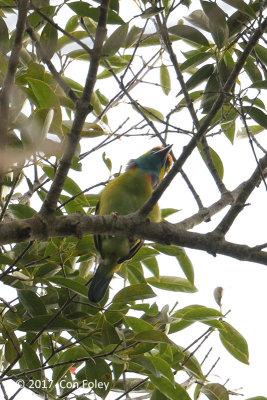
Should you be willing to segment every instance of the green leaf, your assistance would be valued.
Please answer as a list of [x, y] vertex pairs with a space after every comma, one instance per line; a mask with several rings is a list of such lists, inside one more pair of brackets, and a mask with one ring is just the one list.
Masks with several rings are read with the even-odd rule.
[[267, 114], [258, 108], [257, 107], [249, 106], [243, 106], [243, 108], [244, 112], [248, 113], [248, 115], [260, 125], [264, 128], [267, 129]]
[[28, 81], [31, 88], [38, 102], [38, 103], [41, 108], [59, 108], [60, 104], [58, 99], [54, 92], [54, 91], [49, 85], [42, 81], [37, 79], [28, 78]]
[[1, 16], [0, 18], [0, 52], [4, 54], [5, 54], [8, 52], [9, 48], [9, 35], [7, 26], [3, 18]]
[[141, 14], [141, 18], [145, 19], [150, 18], [156, 15], [157, 15], [163, 11], [164, 11], [165, 7], [157, 7], [153, 5], [154, 6], [152, 6], [148, 8]]
[[199, 31], [195, 28], [187, 25], [183, 25], [179, 24], [177, 25], [169, 28], [168, 30], [169, 32], [178, 36], [182, 38], [193, 42], [204, 46], [209, 46], [209, 43], [205, 36]]
[[184, 18], [191, 23], [191, 24], [200, 28], [210, 33], [209, 20], [205, 13], [201, 10], [195, 10], [187, 17]]
[[56, 50], [58, 37], [57, 29], [49, 22], [45, 26], [41, 34], [40, 39], [40, 43], [44, 50], [46, 55], [49, 59], [53, 56]]
[[255, 51], [257, 55], [264, 64], [267, 65], [267, 51], [266, 47], [261, 46], [260, 44], [256, 44], [255, 49]]
[[152, 257], [147, 259], [142, 260], [142, 264], [146, 266], [152, 273], [155, 277], [159, 278], [159, 268], [158, 263], [156, 257]]
[[106, 152], [103, 152], [102, 157], [102, 159], [104, 162], [109, 171], [111, 171], [112, 167], [112, 163], [110, 159], [111, 158], [106, 157]]
[[111, 344], [118, 344], [120, 341], [120, 339], [113, 325], [108, 322], [105, 318], [102, 327], [102, 333], [101, 338], [102, 336], [102, 342], [104, 346], [107, 346]]
[[103, 46], [102, 51], [102, 53], [104, 57], [108, 57], [115, 54], [122, 46], [126, 39], [128, 31], [129, 25], [125, 24], [116, 29], [106, 41]]
[[89, 352], [87, 352], [85, 348], [81, 346], [72, 346], [74, 347], [70, 348], [63, 352], [61, 352], [59, 357], [56, 362], [61, 363], [66, 362], [66, 363], [66, 365], [64, 365], [58, 366], [53, 369], [53, 386], [55, 386], [60, 380], [69, 370], [70, 366], [74, 364], [67, 363], [69, 361], [79, 359], [84, 357], [89, 356]]
[[160, 68], [160, 83], [163, 91], [165, 95], [168, 95], [171, 89], [171, 82], [169, 73], [168, 69], [166, 65], [162, 64]]
[[196, 67], [200, 65], [201, 63], [205, 61], [211, 57], [211, 53], [199, 52], [198, 53], [189, 58], [184, 62], [181, 64], [180, 69], [181, 71], [185, 71], [189, 68]]
[[17, 356], [19, 355], [20, 349], [20, 345], [18, 339], [13, 331], [9, 330], [8, 334], [9, 338], [8, 339], [5, 343], [5, 347], [4, 351], [5, 359], [7, 362], [12, 363]]
[[160, 253], [156, 250], [149, 247], [143, 246], [135, 255], [132, 259], [133, 262], [143, 261], [147, 259], [153, 258], [154, 256], [159, 254]]
[[185, 275], [189, 282], [193, 285], [194, 283], [194, 271], [193, 266], [191, 262], [184, 249], [181, 247], [174, 245], [166, 245], [157, 244], [153, 245], [153, 247], [158, 250], [158, 251], [167, 255], [174, 256], [177, 260], [181, 267]]
[[178, 400], [176, 399], [183, 400], [191, 400], [191, 399], [189, 395], [185, 389], [179, 384], [175, 382], [175, 386], [168, 380], [164, 377], [159, 378], [152, 375], [151, 374], [150, 379], [152, 384], [163, 394], [169, 399], [172, 400]]
[[167, 397], [157, 389], [155, 389], [152, 393], [150, 400], [168, 400], [168, 397]]
[[207, 321], [217, 318], [223, 317], [222, 313], [215, 309], [204, 307], [206, 306], [199, 306], [198, 310], [197, 308], [192, 309], [185, 313], [184, 312], [183, 318], [186, 320], [203, 321]]
[[150, 107], [147, 107], [141, 106], [141, 109], [145, 116], [149, 118], [150, 120], [158, 122], [163, 121], [164, 121], [164, 117], [162, 113], [157, 110]]
[[57, 319], [50, 323], [54, 316], [53, 314], [49, 315], [43, 315], [25, 320], [17, 329], [21, 331], [28, 332], [38, 332], [45, 327], [45, 331], [52, 331], [73, 330], [77, 331], [78, 327], [73, 323], [67, 319], [62, 317], [57, 317]]
[[135, 337], [130, 339], [132, 342], [133, 338], [135, 341], [149, 343], [167, 343], [172, 344], [173, 342], [162, 332], [157, 330], [151, 329], [153, 330], [146, 330], [139, 333], [134, 336]]
[[[81, 137], [84, 138], [93, 138], [109, 134], [98, 124], [94, 123], [84, 122], [83, 127], [81, 133]], [[73, 124], [73, 121], [67, 120], [63, 121], [62, 122], [63, 127], [63, 131], [66, 135], [70, 130]]]
[[260, 81], [256, 81], [249, 87], [253, 88], [262, 89], [267, 89], [267, 80], [258, 80]]
[[[25, 359], [27, 366], [29, 370], [33, 370], [41, 367], [41, 364], [39, 359], [36, 353], [32, 347], [31, 345], [26, 342], [23, 342], [22, 344], [23, 358]], [[34, 379], [41, 379], [41, 370], [33, 374]]]
[[[191, 90], [200, 84], [208, 79], [212, 73], [214, 69], [214, 65], [212, 64], [207, 64], [203, 66], [196, 72], [187, 80], [186, 85], [188, 90]], [[181, 93], [180, 91], [179, 95]]]
[[46, 308], [42, 300], [36, 293], [31, 290], [18, 290], [18, 294], [20, 302], [22, 303], [28, 313], [31, 317], [48, 314], [47, 313]]
[[162, 358], [158, 356], [152, 356], [150, 358], [156, 369], [156, 371], [160, 373], [160, 375], [164, 377], [170, 381], [173, 385], [175, 384], [173, 371], [172, 370], [168, 363]]
[[122, 303], [132, 302], [137, 300], [141, 300], [149, 298], [155, 297], [156, 295], [153, 291], [149, 285], [145, 284], [141, 283], [143, 284], [138, 284], [129, 286], [124, 288], [117, 293], [114, 297], [113, 299], [113, 303], [116, 302], [124, 302]]
[[76, 281], [72, 278], [72, 279], [56, 276], [54, 277], [49, 277], [49, 281], [58, 285], [58, 286], [67, 288], [80, 295], [86, 298], [88, 298], [88, 290], [86, 286]]
[[226, 3], [247, 15], [252, 18], [256, 18], [256, 14], [253, 9], [253, 8], [248, 5], [242, 0], [222, 0]]
[[91, 17], [92, 7], [87, 3], [79, 1], [74, 1], [76, 2], [67, 3], [68, 6], [78, 15], [82, 17]]
[[267, 398], [262, 396], [255, 396], [257, 397], [252, 397], [245, 400], [267, 400]]
[[153, 326], [149, 323], [140, 318], [138, 318], [131, 316], [125, 316], [124, 319], [127, 325], [131, 327], [136, 334], [137, 334], [146, 330], [153, 330]]
[[229, 395], [227, 389], [222, 385], [218, 383], [211, 383], [206, 385], [201, 388], [200, 392], [204, 394], [208, 397], [209, 400], [229, 400]]
[[37, 212], [29, 206], [28, 205], [20, 204], [10, 204], [8, 208], [11, 212], [14, 217], [20, 219], [25, 219], [33, 217]]
[[220, 339], [225, 348], [228, 350], [231, 355], [240, 361], [246, 364], [249, 364], [249, 359], [248, 361], [249, 356], [248, 347], [247, 343], [244, 337], [234, 328], [228, 323], [224, 321], [222, 321], [223, 328], [225, 328], [220, 331]]
[[[221, 179], [223, 179], [224, 173], [224, 167], [220, 157], [219, 156], [216, 151], [209, 147], [209, 150], [211, 158], [216, 169]], [[198, 146], [201, 155], [206, 164], [208, 164], [207, 161], [206, 157], [204, 153], [203, 148], [201, 144], [198, 144]]]
[[161, 213], [162, 219], [164, 219], [171, 215], [180, 211], [180, 210], [172, 208], [163, 208], [165, 209], [161, 209]]
[[196, 287], [193, 285], [187, 280], [186, 279], [174, 276], [160, 276], [159, 280], [155, 277], [147, 278], [147, 282], [153, 286], [154, 286], [160, 289], [173, 291], [176, 292], [180, 292], [193, 293], [197, 291]]
[[65, 29], [67, 32], [71, 32], [75, 31], [76, 27], [77, 29], [79, 25], [79, 19], [78, 15], [75, 15], [71, 17], [70, 18], [67, 22], [65, 28]]
[[201, 3], [203, 10], [207, 16], [209, 20], [209, 25], [211, 33], [216, 44], [219, 49], [221, 49], [228, 39], [229, 35], [229, 30], [226, 21], [226, 17], [227, 15], [215, 2], [201, 1]]
[[101, 385], [94, 385], [93, 391], [101, 398], [105, 398], [109, 392], [112, 386], [112, 374], [109, 366], [106, 361], [101, 358], [98, 358], [94, 360], [87, 360], [85, 370], [88, 383], [90, 382], [95, 383], [93, 382], [101, 383]]
[[133, 26], [129, 32], [126, 39], [124, 44], [125, 48], [133, 47], [140, 38], [141, 34], [143, 31], [143, 29], [135, 26]]
[[257, 66], [254, 58], [252, 57], [248, 57], [244, 66], [244, 68], [248, 76], [251, 80], [254, 83], [262, 80], [262, 76], [261, 72]]
[[[262, 126], [256, 125], [251, 125], [253, 126], [248, 126], [249, 132], [253, 135], [255, 135], [264, 131], [264, 128]], [[248, 138], [248, 136], [247, 131], [245, 127], [243, 127], [237, 132], [237, 136], [240, 138]]]

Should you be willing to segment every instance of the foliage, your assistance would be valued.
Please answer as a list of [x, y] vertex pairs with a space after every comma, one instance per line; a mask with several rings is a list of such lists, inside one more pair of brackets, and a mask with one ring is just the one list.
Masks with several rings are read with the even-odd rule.
[[[169, 311], [167, 304], [161, 310], [155, 301], [156, 293], [163, 291], [192, 293], [196, 291], [193, 264], [182, 246], [164, 237], [161, 243], [148, 243], [129, 261], [125, 262], [119, 274], [127, 284], [110, 299], [107, 294], [99, 306], [88, 301], [87, 288], [97, 257], [92, 234], [82, 236], [78, 228], [75, 236], [71, 234], [72, 226], [59, 237], [41, 236], [53, 219], [78, 213], [82, 216], [93, 215], [98, 200], [97, 189], [106, 182], [99, 182], [83, 189], [74, 177], [78, 174], [88, 174], [83, 169], [83, 161], [92, 153], [123, 137], [127, 140], [141, 131], [156, 139], [158, 144], [171, 143], [182, 136], [190, 139], [193, 147], [190, 152], [185, 149], [183, 163], [195, 147], [223, 197], [215, 213], [238, 198], [239, 204], [219, 226], [215, 240], [206, 235], [207, 244], [197, 241], [190, 242], [181, 232], [182, 245], [249, 260], [261, 256], [266, 265], [266, 253], [260, 248], [246, 255], [238, 245], [232, 245], [231, 250], [224, 249], [224, 241], [220, 242], [245, 204], [248, 196], [260, 181], [267, 166], [266, 155], [250, 181], [251, 191], [227, 192], [223, 183], [224, 167], [221, 155], [208, 144], [207, 138], [218, 135], [234, 144], [237, 136], [248, 137], [253, 146], [258, 145], [255, 136], [267, 128], [267, 118], [263, 97], [266, 86], [267, 51], [262, 37], [266, 28], [261, 1], [225, 0], [218, 5], [215, 1], [200, 1], [198, 10], [188, 1], [130, 1], [136, 13], [133, 17], [121, 11], [122, 3], [118, 0], [102, 1], [64, 1], [56, 5], [48, 0], [33, 1], [27, 10], [24, 1], [2, 0], [0, 4], [0, 82], [2, 89], [0, 112], [2, 124], [0, 131], [0, 161], [1, 222], [9, 229], [14, 221], [27, 232], [27, 220], [36, 221], [40, 227], [27, 243], [16, 233], [16, 240], [8, 245], [4, 240], [0, 256], [2, 283], [16, 293], [11, 303], [0, 298], [1, 318], [0, 324], [1, 376], [3, 386], [7, 380], [19, 381], [44, 399], [69, 398], [84, 400], [92, 393], [102, 398], [109, 398], [110, 392], [131, 393], [145, 392], [152, 399], [190, 400], [188, 388], [194, 384], [195, 400], [202, 394], [212, 400], [228, 400], [231, 391], [219, 383], [209, 381], [191, 348], [185, 350], [173, 334], [196, 323], [206, 328], [207, 337], [219, 331], [219, 339], [227, 351], [240, 362], [248, 363], [248, 347], [245, 338], [229, 323], [217, 297], [218, 309], [195, 304]], [[143, 104], [142, 94], [134, 91], [148, 79], [152, 70], [154, 76], [149, 84], [162, 91], [163, 100]], [[199, 207], [199, 213], [193, 213], [188, 225], [179, 225], [186, 231], [209, 218], [193, 187], [189, 185]], [[158, 261], [162, 254], [176, 261], [180, 269], [179, 276], [170, 276]], [[71, 72], [85, 66], [90, 65], [85, 91], [80, 79]], [[101, 158], [111, 178], [115, 156], [104, 151]], [[174, 218], [177, 208], [167, 208], [162, 211], [165, 221]], [[179, 120], [185, 116], [193, 127], [180, 128]], [[167, 113], [161, 104], [167, 97], [170, 105]], [[114, 129], [113, 110], [120, 116]], [[15, 17], [18, 21], [16, 29], [8, 22]], [[105, 9], [107, 13], [107, 36], [105, 36]], [[130, 117], [123, 121], [126, 106]], [[111, 96], [110, 85], [115, 85], [115, 92]], [[183, 383], [184, 372], [188, 379]], [[93, 172], [96, 179], [97, 166]]]

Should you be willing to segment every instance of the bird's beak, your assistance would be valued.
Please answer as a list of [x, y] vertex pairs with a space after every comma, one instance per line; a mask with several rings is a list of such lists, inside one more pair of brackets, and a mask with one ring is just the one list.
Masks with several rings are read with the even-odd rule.
[[170, 151], [172, 147], [172, 143], [171, 145], [167, 145], [167, 146], [163, 148], [158, 150], [155, 154], [156, 154], [160, 157], [162, 164], [163, 165], [164, 165]]

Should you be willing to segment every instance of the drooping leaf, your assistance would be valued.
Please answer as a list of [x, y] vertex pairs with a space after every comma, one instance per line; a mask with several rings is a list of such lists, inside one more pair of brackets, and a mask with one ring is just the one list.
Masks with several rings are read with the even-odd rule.
[[164, 377], [162, 377], [162, 376], [158, 378], [152, 375], [151, 374], [150, 379], [151, 381], [154, 386], [169, 399], [172, 400], [178, 400], [176, 399], [183, 400], [191, 400], [191, 399], [184, 387], [179, 384], [175, 382], [174, 386], [169, 380], [168, 380]]
[[243, 106], [243, 108], [244, 112], [248, 113], [249, 116], [260, 125], [264, 128], [267, 129], [267, 114], [258, 108], [257, 107], [249, 106]]
[[[215, 150], [214, 150], [210, 147], [209, 146], [209, 150], [211, 158], [216, 169], [221, 179], [223, 179], [224, 171], [224, 167], [221, 159]], [[203, 148], [201, 144], [198, 145], [198, 146], [201, 155], [206, 164], [208, 163], [206, 156], [203, 150]]]
[[153, 326], [151, 324], [140, 318], [138, 318], [131, 316], [125, 316], [124, 319], [127, 325], [129, 325], [133, 330], [136, 334], [142, 332], [146, 330], [152, 330], [153, 328]]
[[[249, 132], [253, 135], [255, 135], [264, 131], [264, 128], [262, 126], [256, 125], [250, 125], [252, 126], [248, 126]], [[248, 134], [246, 129], [247, 128], [243, 127], [237, 133], [237, 137], [242, 138], [248, 138]]]
[[194, 270], [191, 261], [182, 247], [174, 245], [169, 245], [155, 244], [153, 247], [162, 253], [170, 256], [174, 256], [177, 260], [181, 267], [186, 277], [193, 286], [194, 282]]
[[228, 4], [232, 7], [237, 9], [247, 15], [252, 18], [256, 18], [256, 14], [253, 8], [251, 7], [242, 0], [223, 0], [224, 2]]
[[256, 43], [255, 50], [255, 51], [257, 55], [264, 64], [267, 65], [267, 51], [266, 47], [261, 46], [263, 45], [257, 44]]
[[28, 332], [38, 332], [45, 327], [45, 331], [49, 331], [76, 330], [77, 332], [77, 327], [74, 323], [67, 319], [62, 317], [59, 317], [52, 322], [51, 323], [49, 322], [53, 319], [53, 315], [43, 315], [45, 316], [40, 316], [28, 319], [23, 322], [17, 329], [21, 331]]
[[208, 79], [212, 73], [214, 69], [214, 65], [212, 64], [207, 64], [203, 66], [192, 75], [186, 82], [187, 89], [189, 90], [193, 89], [200, 84]]
[[154, 330], [145, 330], [135, 335], [134, 340], [139, 341], [137, 342], [154, 343], [167, 343], [172, 344], [172, 341], [162, 332], [152, 329]]
[[214, 2], [210, 2], [201, 0], [201, 4], [204, 12], [207, 16], [209, 20], [209, 27], [214, 40], [219, 49], [221, 49], [228, 39], [229, 34], [229, 30], [226, 21], [226, 15], [224, 11]]
[[60, 105], [59, 101], [56, 95], [50, 86], [46, 83], [40, 80], [36, 79], [29, 78], [28, 81], [31, 88], [37, 100], [40, 107], [43, 108], [58, 108]]
[[169, 32], [178, 36], [182, 38], [193, 42], [204, 46], [209, 46], [209, 43], [205, 36], [199, 31], [195, 28], [187, 25], [183, 25], [179, 24], [178, 25], [168, 28]]
[[6, 54], [8, 52], [9, 48], [9, 35], [7, 26], [3, 18], [1, 16], [0, 18], [0, 51], [2, 54]]
[[49, 281], [63, 287], [67, 288], [80, 295], [86, 298], [88, 298], [88, 290], [86, 286], [78, 282], [73, 279], [69, 279], [64, 277], [55, 276], [53, 277], [49, 277]]
[[57, 47], [58, 33], [56, 28], [49, 22], [50, 23], [47, 23], [42, 31], [40, 38], [40, 43], [44, 50], [46, 55], [49, 59], [53, 56], [55, 52]]
[[248, 358], [249, 358], [248, 346], [246, 341], [244, 337], [232, 326], [228, 323], [222, 320], [223, 328], [220, 332], [220, 337], [221, 341], [225, 348], [229, 351], [231, 355], [240, 361], [246, 364], [249, 364]]
[[205, 385], [201, 388], [200, 392], [204, 394], [208, 397], [209, 400], [229, 400], [229, 395], [227, 389], [222, 385], [218, 383], [211, 383]]
[[140, 284], [132, 285], [124, 288], [122, 289], [114, 296], [113, 301], [118, 303], [121, 302], [125, 303], [134, 301], [139, 300], [155, 297], [156, 295], [153, 291], [149, 285], [142, 283]]
[[155, 278], [156, 277], [147, 278], [147, 282], [153, 286], [154, 286], [160, 289], [173, 291], [178, 292], [180, 292], [193, 293], [197, 291], [196, 287], [193, 285], [186, 279], [175, 276], [160, 276], [159, 279]]
[[9, 209], [14, 217], [20, 219], [25, 219], [33, 217], [37, 212], [34, 209], [27, 205], [23, 204], [10, 204], [9, 207]]
[[20, 301], [23, 305], [28, 313], [31, 317], [48, 314], [47, 313], [46, 308], [42, 300], [36, 293], [31, 290], [19, 290], [18, 293], [19, 299]]
[[198, 9], [194, 11], [188, 16], [184, 18], [193, 25], [198, 27], [208, 32], [210, 32], [209, 21], [208, 17], [206, 15], [202, 10]]
[[[23, 358], [26, 362], [28, 369], [31, 370], [37, 369], [41, 367], [41, 364], [39, 359], [36, 353], [30, 344], [26, 342], [23, 342], [22, 345]], [[41, 379], [41, 370], [36, 372], [31, 376], [35, 379]]]
[[108, 394], [112, 387], [112, 374], [110, 368], [108, 364], [105, 360], [101, 358], [96, 358], [98, 359], [90, 360], [86, 361], [85, 374], [86, 372], [86, 378], [88, 382], [101, 382], [103, 385], [94, 385], [93, 391], [99, 396], [104, 399]]
[[160, 122], [160, 121], [164, 121], [164, 117], [162, 113], [159, 111], [153, 108], [144, 106], [141, 106], [141, 110], [144, 114], [147, 117], [153, 121]]
[[128, 24], [124, 24], [115, 30], [111, 35], [106, 41], [102, 49], [102, 53], [105, 57], [109, 57], [115, 54], [122, 46], [126, 39], [128, 31], [129, 26]]
[[160, 81], [162, 89], [165, 95], [168, 95], [171, 89], [171, 82], [169, 73], [168, 68], [165, 64], [162, 64], [160, 68]]

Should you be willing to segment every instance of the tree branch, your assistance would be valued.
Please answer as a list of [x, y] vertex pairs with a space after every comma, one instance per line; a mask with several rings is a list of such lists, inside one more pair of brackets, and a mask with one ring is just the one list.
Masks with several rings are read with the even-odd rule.
[[220, 254], [244, 261], [249, 261], [267, 265], [267, 252], [259, 251], [260, 246], [250, 247], [245, 245], [232, 243], [220, 238], [216, 233], [200, 234], [202, 233], [189, 232], [179, 228], [174, 224], [166, 222], [154, 223], [139, 217], [135, 213], [127, 216], [109, 215], [90, 215], [72, 214], [68, 216], [54, 217], [52, 223], [45, 224], [40, 216], [37, 215], [33, 218], [13, 221], [5, 224], [0, 224], [0, 244], [15, 243], [36, 240], [36, 239], [45, 241], [52, 237], [65, 237], [74, 236], [80, 238], [88, 234], [107, 234], [115, 236], [128, 236], [151, 241], [163, 244], [172, 244], [199, 250], [205, 251], [213, 255]]
[[75, 151], [80, 139], [80, 135], [83, 125], [88, 114], [91, 110], [90, 102], [97, 76], [97, 74], [102, 48], [106, 34], [106, 29], [107, 17], [109, 6], [109, 0], [103, 0], [100, 8], [100, 12], [95, 41], [91, 56], [91, 61], [82, 97], [77, 103], [76, 113], [71, 130], [68, 136], [68, 141], [53, 182], [41, 209], [40, 213], [44, 215], [52, 214], [56, 210], [57, 202], [61, 193], [64, 183], [71, 165], [72, 159], [75, 153]]
[[247, 59], [247, 58], [266, 28], [267, 28], [267, 17], [251, 37], [246, 47], [236, 63], [232, 71], [221, 92], [218, 96], [210, 111], [207, 115], [203, 123], [196, 134], [184, 148], [182, 153], [175, 163], [170, 171], [160, 183], [151, 196], [139, 211], [139, 215], [144, 216], [149, 214], [173, 179], [177, 174], [196, 146], [198, 141], [203, 137], [212, 122], [213, 118], [222, 106], [225, 98], [227, 94], [236, 80]]

